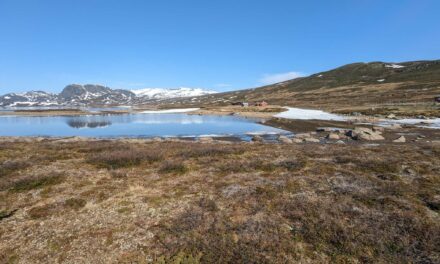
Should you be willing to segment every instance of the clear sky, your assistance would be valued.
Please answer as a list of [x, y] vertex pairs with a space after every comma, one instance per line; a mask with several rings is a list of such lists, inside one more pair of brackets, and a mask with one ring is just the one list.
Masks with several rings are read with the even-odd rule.
[[131, 89], [153, 87], [169, 88], [182, 86], [207, 88], [222, 91], [253, 87], [297, 76], [310, 74], [354, 62], [365, 61], [388, 61], [393, 62], [428, 59], [440, 59], [440, 1], [436, 0], [265, 0], [0, 0], [0, 93], [39, 90], [58, 92], [66, 85], [72, 83], [99, 83], [110, 87]]

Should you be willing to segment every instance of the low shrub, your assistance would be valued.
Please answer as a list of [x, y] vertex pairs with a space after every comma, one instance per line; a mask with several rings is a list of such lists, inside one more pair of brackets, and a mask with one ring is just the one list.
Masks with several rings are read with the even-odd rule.
[[65, 201], [65, 205], [70, 208], [76, 210], [78, 210], [82, 208], [86, 205], [87, 202], [83, 199], [74, 198], [70, 198]]
[[32, 208], [28, 211], [28, 216], [29, 214], [30, 218], [35, 219], [45, 218], [57, 212], [58, 210], [58, 206], [55, 204], [46, 204], [48, 205], [39, 206]]
[[213, 145], [197, 144], [199, 145], [190, 146], [192, 147], [179, 152], [178, 155], [184, 157], [198, 158], [199, 157], [211, 157], [229, 155], [233, 155], [240, 154], [244, 153], [244, 149], [240, 147], [235, 147], [220, 145]]
[[159, 161], [162, 157], [162, 152], [155, 150], [144, 150], [133, 148], [128, 149], [118, 150], [110, 150], [95, 154], [90, 155], [87, 159], [87, 162], [96, 166], [100, 168], [115, 169], [127, 167], [136, 166], [143, 162], [152, 162]]
[[271, 172], [277, 169], [277, 165], [270, 162], [258, 159], [255, 160], [247, 161], [238, 161], [234, 160], [230, 161], [226, 161], [225, 163], [218, 166], [218, 170], [225, 173], [230, 173], [247, 172], [258, 171]]
[[399, 167], [397, 163], [392, 161], [374, 160], [367, 160], [358, 164], [361, 168], [367, 172], [371, 173], [372, 172], [380, 174], [394, 173], [398, 173], [399, 171]]
[[179, 161], [165, 161], [161, 166], [159, 170], [159, 173], [168, 174], [183, 174], [187, 172], [188, 170], [188, 169], [184, 164], [183, 162]]
[[0, 221], [7, 218], [11, 217], [16, 211], [16, 210], [11, 211], [3, 210], [4, 211], [0, 211]]
[[112, 178], [117, 179], [123, 179], [127, 178], [127, 173], [125, 171], [117, 170], [111, 170], [110, 173], [112, 177]]
[[306, 162], [301, 160], [287, 160], [279, 163], [278, 166], [286, 169], [289, 171], [295, 171], [303, 169], [306, 165]]
[[39, 189], [48, 186], [55, 185], [61, 183], [64, 179], [64, 178], [61, 174], [57, 173], [49, 173], [48, 175], [42, 176], [43, 175], [32, 176], [17, 181], [13, 183], [12, 190], [12, 191], [16, 192], [27, 191], [35, 189]]
[[198, 202], [198, 206], [201, 208], [205, 209], [205, 210], [213, 212], [218, 210], [219, 209], [215, 201], [209, 198], [203, 197]]
[[31, 166], [30, 162], [21, 160], [7, 160], [0, 164], [0, 177], [6, 176], [17, 171], [27, 168]]

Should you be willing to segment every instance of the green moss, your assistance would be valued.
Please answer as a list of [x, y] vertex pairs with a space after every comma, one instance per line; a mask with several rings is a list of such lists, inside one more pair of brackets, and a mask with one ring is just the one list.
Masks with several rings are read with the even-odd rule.
[[86, 205], [87, 202], [83, 199], [74, 198], [70, 198], [65, 201], [65, 204], [66, 206], [75, 210], [78, 210], [82, 208]]
[[11, 217], [15, 212], [16, 211], [12, 211], [2, 210], [4, 211], [0, 211], [0, 221], [7, 218]]
[[130, 207], [122, 207], [118, 209], [117, 208], [117, 212], [121, 214], [128, 214], [132, 212], [134, 210]]
[[12, 190], [12, 191], [17, 192], [27, 191], [35, 189], [39, 189], [44, 187], [58, 184], [62, 182], [63, 182], [64, 178], [61, 176], [58, 175], [54, 176], [44, 176], [35, 178], [23, 179], [18, 181], [13, 185]]
[[157, 264], [197, 264], [201, 263], [202, 254], [200, 253], [196, 255], [190, 254], [188, 254], [184, 252], [179, 252], [179, 253], [172, 257], [167, 257], [163, 256], [158, 258], [154, 263]]

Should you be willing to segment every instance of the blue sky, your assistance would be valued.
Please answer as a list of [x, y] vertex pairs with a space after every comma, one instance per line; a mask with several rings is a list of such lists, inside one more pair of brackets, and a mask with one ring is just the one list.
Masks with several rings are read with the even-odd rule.
[[309, 1], [279, 0], [172, 0], [0, 0], [0, 93], [39, 90], [58, 92], [66, 85], [72, 83], [97, 83], [116, 88], [177, 87], [200, 87], [222, 91], [254, 87], [296, 76], [310, 74], [354, 62], [365, 61], [388, 61], [393, 62], [440, 58], [440, 0], [314, 0]]

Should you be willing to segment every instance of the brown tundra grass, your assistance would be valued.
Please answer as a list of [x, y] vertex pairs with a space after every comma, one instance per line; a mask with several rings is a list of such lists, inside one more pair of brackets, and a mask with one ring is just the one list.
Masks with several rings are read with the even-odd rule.
[[[318, 144], [296, 145], [238, 143], [234, 144], [177, 142], [141, 142], [99, 141], [62, 143], [48, 142], [30, 142], [2, 143], [0, 151], [0, 263], [270, 263], [440, 263], [440, 145], [422, 143], [370, 145], [324, 145]], [[27, 154], [38, 152], [38, 157]]]

